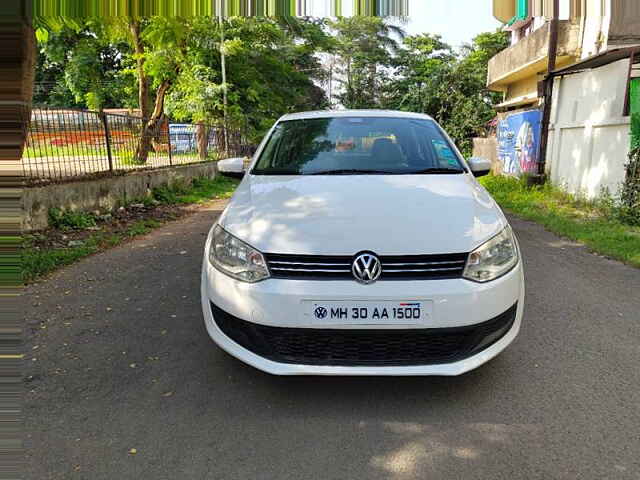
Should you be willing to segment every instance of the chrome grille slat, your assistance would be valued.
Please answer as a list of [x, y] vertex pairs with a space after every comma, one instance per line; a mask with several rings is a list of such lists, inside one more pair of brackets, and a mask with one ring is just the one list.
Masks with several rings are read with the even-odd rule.
[[[382, 266], [382, 273], [379, 281], [418, 280], [461, 278], [468, 257], [468, 253], [455, 253], [453, 254], [418, 255], [405, 255], [379, 256]], [[354, 280], [351, 268], [354, 256], [342, 255], [327, 255], [265, 254], [269, 269], [273, 277], [283, 279]]]
[[352, 271], [349, 269], [304, 269], [300, 268], [292, 269], [279, 268], [275, 267], [270, 267], [270, 270], [274, 271], [297, 272], [317, 272], [340, 273], [349, 273]]
[[275, 261], [271, 261], [270, 264], [284, 265], [288, 265], [317, 266], [335, 266], [348, 267], [351, 266], [347, 263], [326, 263], [304, 262], [291, 262]]
[[385, 263], [386, 266], [412, 266], [433, 265], [456, 264], [462, 264], [466, 263], [465, 259], [460, 261], [448, 261], [434, 262], [430, 262], [396, 263]]
[[389, 273], [393, 273], [414, 272], [426, 272], [449, 271], [456, 271], [460, 269], [459, 267], [454, 267], [452, 268], [445, 268], [423, 269], [385, 269], [384, 272]]

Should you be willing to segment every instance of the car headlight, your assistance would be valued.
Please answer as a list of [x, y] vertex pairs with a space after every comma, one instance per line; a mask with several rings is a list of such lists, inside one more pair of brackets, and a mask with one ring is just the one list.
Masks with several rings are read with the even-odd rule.
[[234, 278], [245, 282], [254, 283], [268, 278], [269, 274], [264, 257], [262, 253], [235, 237], [223, 229], [220, 225], [216, 225], [211, 238], [211, 242], [209, 250], [209, 261], [216, 268], [226, 274]]
[[518, 263], [518, 251], [513, 233], [508, 225], [498, 234], [470, 253], [463, 275], [467, 279], [478, 282], [487, 282], [495, 279], [503, 275], [512, 269]]

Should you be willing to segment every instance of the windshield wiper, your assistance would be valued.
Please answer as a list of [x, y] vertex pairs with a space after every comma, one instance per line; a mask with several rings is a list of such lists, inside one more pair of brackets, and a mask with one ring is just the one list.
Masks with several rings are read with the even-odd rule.
[[464, 173], [465, 170], [455, 168], [437, 167], [433, 167], [425, 169], [411, 172], [407, 172], [407, 174], [457, 174]]
[[377, 170], [350, 169], [338, 169], [332, 170], [314, 172], [307, 175], [348, 175], [371, 174], [393, 174], [393, 172]]

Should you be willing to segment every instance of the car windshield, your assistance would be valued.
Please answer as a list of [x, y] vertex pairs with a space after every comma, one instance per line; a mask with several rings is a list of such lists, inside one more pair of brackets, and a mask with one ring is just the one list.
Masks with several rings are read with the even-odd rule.
[[255, 175], [338, 175], [361, 174], [450, 174], [463, 173], [465, 169], [456, 151], [433, 120], [423, 119], [380, 117], [335, 117], [282, 121], [275, 127], [251, 173]]

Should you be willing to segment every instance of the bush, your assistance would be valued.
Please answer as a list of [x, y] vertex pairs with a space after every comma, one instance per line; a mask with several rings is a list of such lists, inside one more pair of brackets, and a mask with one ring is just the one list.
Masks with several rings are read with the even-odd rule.
[[625, 181], [621, 190], [620, 201], [620, 205], [618, 208], [618, 214], [621, 220], [626, 223], [640, 226], [640, 147], [636, 147], [630, 154], [630, 160], [626, 167], [626, 176]]
[[168, 185], [164, 185], [153, 189], [152, 194], [153, 198], [157, 201], [164, 204], [173, 204], [180, 203], [180, 196], [185, 194], [189, 192], [189, 187], [183, 182], [176, 182], [170, 186]]
[[96, 226], [96, 220], [93, 214], [82, 212], [64, 211], [57, 208], [51, 208], [49, 212], [50, 225], [61, 230], [69, 231], [70, 230], [81, 230]]

